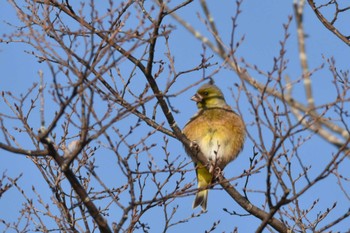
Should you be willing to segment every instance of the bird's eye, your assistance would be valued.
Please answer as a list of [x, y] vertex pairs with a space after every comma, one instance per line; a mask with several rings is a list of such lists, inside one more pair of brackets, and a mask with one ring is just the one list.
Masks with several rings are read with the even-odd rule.
[[203, 94], [206, 96], [210, 95], [209, 94], [206, 90]]

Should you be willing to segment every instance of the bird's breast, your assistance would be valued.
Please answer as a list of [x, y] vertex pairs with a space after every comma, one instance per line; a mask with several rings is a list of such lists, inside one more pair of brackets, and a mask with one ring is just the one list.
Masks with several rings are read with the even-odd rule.
[[186, 125], [184, 132], [189, 139], [196, 142], [200, 148], [205, 158], [201, 159], [215, 161], [220, 168], [224, 168], [228, 163], [236, 158], [243, 146], [245, 135], [244, 123], [239, 116], [231, 111], [221, 110], [209, 111], [207, 110], [198, 115]]

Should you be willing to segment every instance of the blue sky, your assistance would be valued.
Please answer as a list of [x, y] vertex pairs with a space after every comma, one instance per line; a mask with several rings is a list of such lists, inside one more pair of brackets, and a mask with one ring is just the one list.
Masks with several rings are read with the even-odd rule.
[[[270, 0], [272, 1], [243, 1], [242, 12], [239, 17], [236, 38], [246, 36], [237, 53], [238, 57], [243, 57], [247, 62], [267, 71], [272, 69], [273, 58], [278, 56], [280, 48], [279, 42], [283, 39], [284, 31], [282, 25], [288, 22], [288, 16], [293, 14], [292, 1]], [[214, 221], [221, 221], [215, 232], [232, 232], [237, 225], [239, 232], [253, 232], [261, 221], [251, 217], [231, 216], [221, 210], [225, 208], [242, 214], [246, 213], [223, 190], [211, 190], [209, 196], [208, 213], [183, 224], [170, 228], [169, 232], [195, 232], [209, 230]], [[2, 77], [0, 81], [0, 91], [10, 91], [14, 93], [22, 93], [31, 87], [31, 83], [39, 81], [38, 71], [42, 69], [49, 78], [49, 73], [45, 64], [39, 64], [34, 57], [23, 51], [32, 51], [29, 47], [20, 43], [4, 44], [0, 45], [0, 66], [2, 70]], [[327, 58], [334, 57], [339, 70], [348, 70], [349, 48], [336, 37], [322, 26], [308, 6], [305, 9], [304, 25], [307, 36], [306, 43], [309, 66], [311, 70], [321, 65]], [[5, 171], [9, 177], [15, 177], [23, 173], [19, 183], [31, 198], [36, 198], [31, 188], [34, 185], [43, 198], [49, 202], [51, 193], [34, 164], [26, 157], [0, 150], [0, 174]], [[171, 49], [175, 58], [175, 65], [179, 71], [189, 69], [201, 62], [202, 45], [178, 24], [169, 40]], [[319, 203], [310, 216], [316, 216], [318, 212], [332, 206], [333, 202], [338, 201], [337, 213], [344, 213], [350, 204], [336, 183], [336, 178], [332, 177], [323, 181], [316, 187], [305, 193], [301, 200], [305, 208], [313, 203], [316, 194], [320, 199]], [[311, 142], [307, 142], [300, 150], [304, 162], [313, 166], [311, 174], [315, 175], [329, 161], [336, 150], [316, 135]], [[209, 5], [215, 20], [225, 42], [229, 41], [231, 25], [231, 17], [235, 10], [235, 3], [225, 1], [212, 1]], [[327, 67], [312, 76], [313, 88], [316, 104], [335, 99], [334, 88], [330, 86], [332, 79]], [[301, 76], [300, 62], [298, 56], [295, 21], [292, 20], [289, 30], [291, 35], [286, 45], [287, 49], [288, 67], [285, 72], [294, 80]], [[118, 177], [118, 173], [115, 169], [116, 159], [108, 150], [100, 149], [96, 161], [97, 170], [106, 183], [112, 186], [115, 182], [114, 177]], [[17, 189], [13, 188], [0, 199], [0, 209], [9, 211], [1, 211], [0, 219], [13, 220], [19, 216], [18, 212], [22, 205], [23, 199]], [[195, 105], [189, 98], [195, 93], [196, 87], [191, 89], [170, 101], [181, 112], [175, 115], [178, 124], [181, 128], [196, 111]], [[251, 141], [247, 140], [245, 147], [239, 158], [225, 169], [225, 177], [235, 177], [249, 167], [249, 157], [253, 154]], [[228, 102], [233, 106], [233, 101], [229, 88], [234, 88], [233, 83], [239, 83], [238, 77], [228, 69], [222, 69], [214, 77], [216, 84], [222, 88]], [[205, 35], [210, 36], [197, 16], [197, 12], [202, 13], [196, 1], [177, 12]], [[5, 22], [17, 23], [13, 8], [3, 0], [0, 4], [0, 14], [1, 34], [8, 33], [13, 29]], [[194, 196], [175, 199], [169, 204], [174, 207], [180, 205], [174, 219], [181, 219], [199, 211], [190, 209]], [[155, 217], [162, 213], [162, 208], [157, 208], [144, 216], [149, 223], [152, 232], [161, 232], [164, 226], [164, 219]], [[202, 78], [202, 70], [182, 76], [174, 86], [173, 93]], [[179, 142], [170, 139], [169, 150], [173, 159], [178, 156], [189, 161]], [[261, 174], [253, 177], [250, 183], [252, 189], [263, 190], [265, 185], [265, 176]], [[246, 99], [242, 98], [240, 107], [247, 125], [253, 121]], [[304, 102], [306, 98], [301, 84], [292, 90], [297, 100]], [[260, 207], [264, 204], [264, 195], [250, 193], [251, 201]], [[120, 213], [116, 210], [107, 218], [110, 224], [120, 218]], [[41, 125], [36, 111], [30, 120], [34, 128]], [[152, 152], [158, 163], [162, 164], [162, 157], [157, 157], [162, 151], [156, 147]], [[162, 146], [162, 135], [158, 134], [147, 143], [155, 142]], [[25, 148], [32, 149], [31, 145], [18, 134], [18, 139]], [[164, 59], [164, 48], [160, 41], [160, 50], [157, 55], [159, 59]], [[7, 106], [1, 98], [0, 103], [1, 112], [8, 112]], [[241, 179], [237, 181], [237, 188], [240, 192], [245, 182]], [[194, 172], [185, 175], [189, 182], [195, 178]], [[347, 225], [343, 224], [335, 228], [334, 231], [346, 229]], [[350, 165], [346, 160], [339, 169], [343, 170]], [[222, 63], [221, 59], [214, 55], [212, 62]], [[257, 80], [265, 80], [261, 75], [253, 73]], [[128, 129], [128, 121], [131, 125], [135, 118], [129, 118], [125, 121]], [[252, 135], [256, 133], [253, 127], [248, 127]], [[56, 109], [48, 109], [48, 117]], [[160, 86], [165, 83], [166, 77], [160, 80]], [[17, 123], [13, 121], [8, 127], [15, 127]], [[207, 69], [207, 75], [217, 67]], [[167, 22], [176, 23], [169, 18]], [[208, 48], [207, 54], [213, 54]], [[125, 73], [131, 67], [125, 67]], [[138, 137], [129, 139], [137, 141]], [[0, 141], [3, 142], [3, 136], [0, 136]], [[3, 227], [0, 223], [0, 232]]]

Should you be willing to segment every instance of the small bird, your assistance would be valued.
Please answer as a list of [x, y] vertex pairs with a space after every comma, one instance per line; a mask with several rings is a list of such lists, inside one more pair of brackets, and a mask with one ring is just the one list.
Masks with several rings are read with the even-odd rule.
[[197, 103], [198, 111], [189, 121], [184, 127], [183, 132], [186, 137], [198, 146], [204, 157], [200, 158], [196, 157], [187, 151], [195, 165], [198, 184], [198, 188], [203, 189], [197, 192], [192, 208], [201, 206], [204, 212], [207, 208], [208, 190], [206, 187], [212, 183], [215, 178], [212, 169], [208, 170], [205, 165], [201, 164], [200, 161], [208, 161], [209, 167], [213, 167], [221, 172], [227, 164], [234, 160], [242, 149], [245, 139], [245, 126], [243, 121], [239, 115], [226, 103], [224, 96], [220, 89], [214, 85], [209, 83], [201, 86], [196, 93], [191, 99]]

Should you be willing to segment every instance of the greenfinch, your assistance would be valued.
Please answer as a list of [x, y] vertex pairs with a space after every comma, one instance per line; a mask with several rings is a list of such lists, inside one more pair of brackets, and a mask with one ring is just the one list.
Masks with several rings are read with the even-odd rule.
[[204, 212], [207, 208], [208, 192], [208, 187], [214, 180], [214, 172], [203, 165], [200, 161], [207, 161], [209, 166], [213, 167], [217, 170], [222, 171], [227, 164], [234, 160], [242, 149], [245, 139], [245, 126], [243, 121], [239, 115], [226, 103], [224, 96], [220, 89], [216, 86], [208, 83], [200, 87], [196, 93], [191, 99], [197, 103], [198, 111], [189, 121], [184, 127], [183, 132], [186, 137], [198, 146], [203, 157], [195, 157], [188, 152], [194, 163], [196, 168], [196, 173], [199, 191], [197, 193], [192, 208], [201, 206]]

